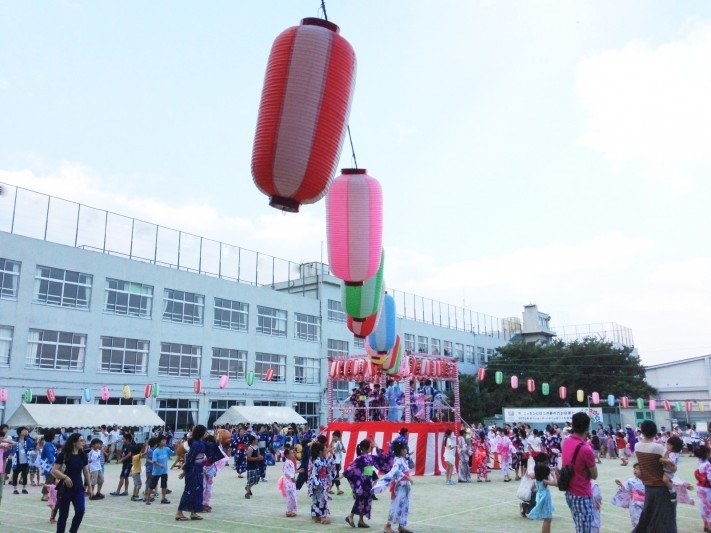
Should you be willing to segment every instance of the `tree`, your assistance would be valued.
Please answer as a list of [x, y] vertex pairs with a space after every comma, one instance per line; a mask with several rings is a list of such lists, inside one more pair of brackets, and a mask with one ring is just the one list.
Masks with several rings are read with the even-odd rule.
[[[626, 347], [616, 348], [613, 343], [592, 338], [567, 343], [559, 339], [548, 344], [512, 343], [497, 349], [497, 354], [490, 359], [486, 367], [486, 377], [480, 384], [474, 376], [460, 376], [460, 395], [463, 420], [471, 423], [500, 412], [505, 407], [560, 407], [588, 405], [588, 397], [594, 392], [600, 393], [601, 405], [607, 405], [607, 397], [610, 393], [616, 397], [628, 396], [631, 402], [640, 397], [645, 398], [657, 392], [645, 382], [645, 370], [638, 356], [632, 353], [632, 348]], [[529, 393], [526, 387], [527, 379], [534, 379], [536, 388], [535, 392]], [[562, 401], [559, 397], [558, 390], [561, 385], [567, 387], [567, 399]], [[519, 389], [511, 389], [510, 378], [514, 375], [518, 377]], [[499, 386], [495, 382], [496, 371], [501, 371], [505, 379]], [[549, 383], [549, 395], [542, 395], [542, 383]], [[577, 402], [576, 393], [579, 389], [584, 391], [583, 402]]]

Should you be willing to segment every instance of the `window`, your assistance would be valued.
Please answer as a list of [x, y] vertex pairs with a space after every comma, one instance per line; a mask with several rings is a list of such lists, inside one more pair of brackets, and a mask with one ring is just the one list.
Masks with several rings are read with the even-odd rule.
[[271, 368], [273, 371], [272, 381], [277, 382], [285, 382], [285, 368], [286, 356], [282, 355], [256, 352], [255, 361], [255, 376], [259, 379], [265, 380], [267, 371]]
[[295, 313], [295, 337], [302, 340], [319, 342], [320, 338], [320, 317], [299, 313]]
[[345, 313], [342, 308], [341, 302], [336, 300], [332, 300], [328, 299], [328, 320], [338, 322], [346, 322], [346, 317]]
[[444, 351], [443, 349], [443, 354], [446, 356], [451, 356], [453, 352], [452, 351], [452, 342], [450, 341], [444, 341], [443, 345]]
[[466, 362], [469, 363], [475, 363], [475, 353], [474, 346], [468, 345], [466, 345]]
[[203, 325], [204, 295], [169, 289], [165, 289], [164, 294], [164, 303], [163, 320], [181, 323], [190, 324]]
[[406, 351], [406, 353], [414, 353], [415, 351], [415, 337], [413, 334], [409, 334], [405, 333], [404, 336], [404, 347]]
[[365, 347], [365, 338], [354, 336], [353, 347], [359, 349], [364, 349]]
[[308, 426], [312, 428], [318, 428], [320, 425], [320, 416], [319, 412], [320, 408], [320, 403], [316, 402], [294, 402], [294, 410], [304, 418], [305, 418]]
[[243, 379], [246, 374], [247, 352], [241, 350], [213, 347], [211, 364], [210, 377], [218, 377], [225, 375], [231, 378], [238, 378]]
[[14, 327], [6, 326], [0, 326], [0, 366], [9, 366], [10, 357], [12, 345]]
[[0, 298], [9, 299], [16, 299], [17, 295], [20, 271], [20, 263], [12, 260], [0, 258]]
[[486, 350], [486, 354], [485, 361], [486, 362], [488, 363], [489, 359], [494, 356], [494, 349], [487, 348]]
[[454, 357], [460, 361], [464, 362], [464, 345], [461, 343], [455, 343], [454, 348]]
[[424, 336], [418, 336], [418, 352], [421, 353], [428, 353], [428, 338]]
[[128, 316], [150, 318], [152, 311], [153, 287], [149, 285], [108, 278], [107, 277], [106, 282], [104, 311], [110, 313]]
[[333, 392], [334, 404], [343, 402], [349, 398], [351, 393], [348, 381], [333, 381]]
[[315, 358], [309, 358], [296, 356], [294, 359], [294, 382], [304, 384], [320, 384], [321, 380], [320, 379], [321, 369], [320, 360]]
[[215, 298], [214, 309], [214, 327], [229, 329], [239, 331], [248, 331], [248, 321], [249, 305], [242, 302], [219, 298]]
[[86, 335], [69, 332], [31, 329], [28, 340], [26, 367], [72, 371], [83, 371], [86, 346]]
[[172, 427], [174, 431], [187, 431], [194, 425], [198, 423], [198, 401], [185, 399], [158, 399], [157, 403], [156, 414], [165, 421], [165, 425]]
[[[102, 405], [145, 405], [145, 398], [131, 398], [127, 399], [122, 396], [116, 396], [114, 397], [109, 397], [109, 399], [105, 401], [100, 398], [96, 398], [96, 403]], [[81, 399], [79, 399], [77, 403], [81, 403]]]
[[173, 343], [161, 343], [161, 350], [159, 362], [158, 375], [168, 376], [191, 377], [199, 377], [200, 363], [202, 348], [197, 346]]
[[265, 335], [269, 335], [281, 337], [285, 337], [287, 329], [287, 311], [278, 309], [257, 305], [257, 333]]
[[[57, 405], [66, 405], [81, 404], [81, 397], [67, 396], [62, 396], [56, 395], [52, 404]], [[46, 405], [50, 403], [46, 395], [34, 395], [31, 403], [36, 404], [44, 404]]]
[[38, 266], [35, 281], [35, 301], [46, 304], [79, 309], [89, 309], [92, 283], [92, 275], [50, 267]]
[[211, 400], [210, 403], [207, 427], [212, 428], [216, 420], [226, 411], [233, 406], [245, 406], [245, 400]]
[[441, 343], [439, 339], [431, 338], [431, 354], [436, 355], [440, 355], [441, 351]]
[[481, 347], [477, 347], [477, 351], [478, 365], [482, 365], [487, 361], [485, 348]]
[[349, 351], [348, 342], [334, 339], [328, 339], [328, 349], [327, 353], [328, 357], [341, 356], [345, 356], [349, 355]]
[[101, 337], [101, 354], [100, 371], [113, 373], [134, 374], [146, 374], [147, 368], [147, 364], [150, 342], [145, 340], [111, 337]]
[[283, 401], [271, 400], [256, 400], [252, 402], [254, 406], [265, 406], [270, 407], [272, 406], [277, 407], [281, 407], [285, 406], [285, 402]]

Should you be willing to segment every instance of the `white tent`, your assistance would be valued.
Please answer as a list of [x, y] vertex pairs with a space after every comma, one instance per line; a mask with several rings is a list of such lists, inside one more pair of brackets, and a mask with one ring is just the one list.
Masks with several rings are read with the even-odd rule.
[[270, 424], [274, 422], [281, 424], [288, 424], [292, 423], [301, 424], [305, 424], [306, 420], [302, 417], [293, 409], [289, 407], [255, 406], [232, 406], [215, 421], [213, 425], [218, 426], [228, 424], [232, 425], [249, 423], [252, 424]]
[[116, 424], [120, 426], [153, 426], [164, 425], [164, 421], [148, 407], [143, 405], [119, 405], [74, 404], [66, 405], [38, 404], [27, 404], [23, 403], [6, 422], [11, 427], [18, 427], [23, 426], [53, 428], [61, 427], [84, 428], [91, 428], [106, 424]]

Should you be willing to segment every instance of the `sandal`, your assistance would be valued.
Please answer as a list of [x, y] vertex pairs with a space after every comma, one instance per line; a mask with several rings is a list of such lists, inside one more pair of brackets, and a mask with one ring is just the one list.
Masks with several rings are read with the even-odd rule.
[[345, 521], [353, 528], [357, 527], [356, 526], [353, 520], [350, 516], [346, 516], [348, 517], [345, 517]]
[[186, 516], [182, 515], [180, 516], [176, 516], [175, 519], [177, 521], [185, 521], [189, 520]]
[[370, 526], [364, 522], [360, 522], [360, 520], [357, 525], [358, 528], [370, 528]]
[[202, 517], [198, 515], [191, 515], [190, 518], [190, 520], [203, 520], [203, 517]]

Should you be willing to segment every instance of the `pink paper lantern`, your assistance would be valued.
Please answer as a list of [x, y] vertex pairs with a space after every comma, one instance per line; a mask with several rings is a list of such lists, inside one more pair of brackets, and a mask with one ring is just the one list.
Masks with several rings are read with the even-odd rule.
[[[265, 381], [272, 381], [274, 375], [274, 371], [273, 368], [270, 367], [267, 371], [265, 375]], [[354, 370], [355, 374], [356, 373], [358, 372]]]
[[304, 18], [300, 26], [288, 28], [276, 38], [269, 57], [262, 94], [252, 155], [252, 175], [257, 188], [270, 198], [270, 205], [283, 211], [298, 212], [300, 204], [316, 202], [325, 194], [336, 171], [348, 122], [355, 78], [356, 59], [350, 44], [339, 35], [339, 27], [332, 23], [318, 18]]
[[517, 389], [518, 387], [518, 376], [514, 375], [510, 377], [511, 388], [513, 389]]
[[223, 389], [227, 387], [229, 381], [229, 377], [226, 375], [221, 375], [218, 382], [218, 388]]
[[56, 395], [54, 389], [50, 388], [49, 387], [46, 391], [46, 397], [50, 404], [53, 404], [56, 399]]
[[657, 402], [655, 399], [651, 399], [650, 397], [649, 404], [649, 409], [652, 411], [656, 410], [657, 406]]
[[110, 397], [110, 390], [107, 386], [103, 386], [100, 390], [100, 397], [102, 401], [108, 401]]
[[365, 280], [376, 275], [380, 266], [382, 254], [382, 220], [383, 214], [381, 186], [376, 179], [367, 175], [365, 169], [342, 169], [342, 175], [334, 180], [326, 200], [329, 266], [333, 274], [347, 283], [359, 285]]
[[559, 397], [561, 400], [565, 400], [567, 397], [567, 388], [564, 386], [560, 386], [559, 389]]
[[527, 379], [527, 389], [529, 393], [531, 393], [535, 392], [536, 388], [534, 379]]
[[692, 402], [690, 401], [685, 401], [685, 410], [687, 413], [691, 412], [693, 408], [692, 406]]
[[622, 408], [626, 408], [625, 409], [629, 407], [629, 398], [626, 396], [622, 396], [620, 399], [620, 403]]
[[6, 402], [8, 398], [8, 391], [6, 388], [2, 388], [1, 390], [0, 388], [0, 402]]
[[194, 382], [194, 391], [196, 394], [200, 394], [202, 390], [202, 383], [201, 379], [195, 379]]
[[593, 404], [598, 405], [600, 401], [600, 396], [598, 392], [593, 392], [591, 396], [592, 396], [592, 400]]

